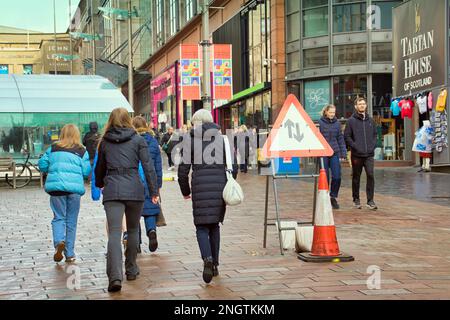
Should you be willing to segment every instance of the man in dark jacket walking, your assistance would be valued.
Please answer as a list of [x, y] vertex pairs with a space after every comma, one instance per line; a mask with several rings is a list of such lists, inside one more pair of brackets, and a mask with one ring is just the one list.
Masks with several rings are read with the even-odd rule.
[[367, 101], [363, 98], [358, 98], [355, 102], [355, 107], [356, 111], [348, 121], [345, 131], [345, 140], [347, 144], [351, 149], [351, 157], [353, 173], [352, 186], [354, 207], [358, 209], [362, 208], [359, 195], [360, 185], [360, 180], [363, 168], [365, 169], [367, 180], [367, 185], [366, 189], [367, 197], [367, 205], [369, 209], [373, 210], [377, 209], [374, 199], [375, 180], [374, 177], [374, 153], [376, 145], [376, 138], [377, 134], [375, 121], [367, 114]]
[[83, 144], [86, 148], [87, 152], [88, 152], [90, 161], [92, 166], [94, 160], [97, 147], [99, 142], [100, 136], [98, 132], [98, 126], [97, 122], [91, 122], [89, 125], [90, 131], [84, 136], [83, 140]]

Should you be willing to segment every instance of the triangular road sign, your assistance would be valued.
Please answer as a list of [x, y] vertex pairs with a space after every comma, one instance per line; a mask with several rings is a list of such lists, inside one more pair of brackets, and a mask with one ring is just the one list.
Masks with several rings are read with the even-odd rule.
[[302, 157], [329, 157], [335, 153], [318, 129], [295, 96], [291, 94], [287, 98], [277, 119], [263, 148], [263, 155], [267, 158]]

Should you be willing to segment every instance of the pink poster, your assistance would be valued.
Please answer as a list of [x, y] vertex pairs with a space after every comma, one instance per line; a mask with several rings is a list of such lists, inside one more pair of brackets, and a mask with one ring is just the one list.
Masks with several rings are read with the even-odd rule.
[[158, 116], [159, 112], [162, 108], [168, 117], [170, 122], [169, 125], [176, 127], [179, 122], [177, 118], [178, 111], [177, 72], [176, 64], [174, 64], [157, 76], [151, 81], [151, 99], [153, 116], [152, 117], [155, 127], [158, 127]]

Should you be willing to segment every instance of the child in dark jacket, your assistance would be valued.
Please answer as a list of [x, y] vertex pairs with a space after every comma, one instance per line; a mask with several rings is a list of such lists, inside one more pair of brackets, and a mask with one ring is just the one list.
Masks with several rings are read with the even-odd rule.
[[336, 114], [336, 107], [333, 105], [327, 105], [322, 112], [322, 117], [319, 121], [320, 127], [320, 131], [334, 151], [333, 157], [324, 157], [324, 164], [328, 179], [330, 182], [330, 168], [331, 170], [331, 181], [330, 196], [333, 209], [339, 209], [339, 205], [337, 201], [338, 196], [341, 184], [341, 165], [340, 163], [341, 159], [345, 159], [347, 151], [344, 137], [340, 123], [337, 119]]
[[[149, 239], [149, 248], [150, 252], [155, 252], [158, 247], [157, 235], [156, 230], [157, 229], [156, 222], [158, 216], [161, 212], [160, 204], [154, 204], [151, 199], [147, 186], [147, 183], [142, 166], [140, 164], [139, 168], [139, 172], [141, 179], [145, 186], [145, 200], [142, 215], [144, 218], [146, 230], [146, 234]], [[158, 189], [162, 189], [162, 180], [163, 176], [162, 169], [162, 161], [161, 154], [158, 142], [154, 136], [152, 135], [153, 131], [149, 130], [146, 121], [143, 117], [135, 117], [133, 120], [133, 125], [139, 134], [144, 138], [147, 143], [151, 159], [153, 160], [154, 167], [156, 172]], [[141, 237], [141, 231], [140, 234], [140, 243], [142, 242]]]

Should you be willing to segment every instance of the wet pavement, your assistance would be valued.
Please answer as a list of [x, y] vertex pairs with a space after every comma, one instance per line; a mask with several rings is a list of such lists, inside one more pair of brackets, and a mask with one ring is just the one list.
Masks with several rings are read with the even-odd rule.
[[[207, 286], [201, 279], [202, 266], [192, 221], [191, 202], [183, 200], [176, 181], [165, 181], [162, 193], [163, 207], [168, 226], [158, 230], [159, 248], [156, 253], [148, 253], [148, 240], [144, 239], [143, 252], [138, 261], [142, 273], [135, 282], [124, 281], [122, 293], [107, 294], [105, 215], [101, 204], [90, 200], [88, 196], [83, 197], [78, 227], [76, 250], [78, 259], [75, 265], [55, 264], [52, 260], [51, 212], [49, 208], [49, 198], [38, 186], [14, 191], [1, 185], [0, 193], [0, 299], [414, 299], [450, 299], [450, 204], [448, 199], [431, 197], [448, 197], [450, 176], [443, 174], [418, 174], [416, 168], [403, 169], [384, 169], [376, 171], [376, 188], [378, 211], [351, 209], [350, 171], [345, 169], [340, 201], [342, 209], [334, 212], [339, 244], [342, 251], [352, 254], [356, 260], [350, 263], [309, 264], [299, 261], [294, 250], [287, 250], [284, 256], [280, 255], [277, 234], [274, 227], [269, 227], [267, 249], [262, 248], [264, 206], [265, 178], [251, 174], [240, 175], [238, 179], [244, 190], [246, 198], [244, 205], [228, 209], [222, 231], [220, 276]], [[294, 180], [279, 181], [281, 215], [285, 220], [311, 220], [313, 183]], [[374, 270], [380, 270], [380, 287], [374, 289], [366, 284]], [[80, 274], [80, 288], [73, 291], [72, 278], [74, 272]], [[270, 217], [274, 216], [274, 198], [270, 188]]]

